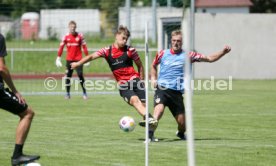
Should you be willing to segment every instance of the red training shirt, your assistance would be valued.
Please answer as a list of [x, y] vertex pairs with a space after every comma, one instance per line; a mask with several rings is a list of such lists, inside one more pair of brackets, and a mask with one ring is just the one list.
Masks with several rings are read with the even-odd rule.
[[67, 49], [67, 53], [66, 60], [71, 61], [78, 61], [82, 59], [82, 54], [81, 47], [82, 47], [84, 52], [86, 56], [88, 55], [88, 51], [87, 48], [86, 43], [82, 34], [80, 33], [76, 33], [78, 34], [74, 35], [70, 33], [68, 33], [68, 34], [64, 36], [60, 44], [60, 46], [58, 52], [58, 56], [61, 57], [63, 50], [63, 49], [66, 44]]
[[[113, 71], [113, 74], [115, 78], [118, 82], [124, 83], [124, 81], [128, 81], [133, 79], [136, 78], [140, 78], [140, 74], [136, 71], [135, 70], [133, 66], [129, 67], [126, 67], [117, 69]], [[128, 57], [129, 57], [135, 61], [139, 60], [140, 58], [135, 48], [128, 46], [127, 47], [127, 53]], [[113, 58], [117, 58], [123, 55], [124, 53], [124, 48], [116, 48], [113, 44], [111, 53]], [[110, 47], [104, 47], [106, 48], [102, 48], [96, 52], [97, 54], [98, 55], [107, 59], [108, 56], [110, 51]]]

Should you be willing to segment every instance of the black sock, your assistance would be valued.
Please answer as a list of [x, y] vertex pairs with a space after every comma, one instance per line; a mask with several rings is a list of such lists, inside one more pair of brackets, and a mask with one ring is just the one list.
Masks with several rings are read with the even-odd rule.
[[154, 136], [154, 131], [150, 130], [149, 131], [149, 138], [153, 138]]
[[[147, 119], [146, 118], [146, 115], [143, 115], [143, 120]], [[153, 117], [149, 112], [149, 118], [153, 118]]]
[[17, 144], [15, 144], [14, 152], [12, 158], [16, 158], [22, 155], [23, 153], [23, 145]]

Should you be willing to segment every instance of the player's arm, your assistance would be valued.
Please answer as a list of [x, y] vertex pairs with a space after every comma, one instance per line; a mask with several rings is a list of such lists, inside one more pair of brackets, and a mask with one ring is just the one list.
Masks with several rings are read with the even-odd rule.
[[9, 87], [12, 91], [17, 97], [20, 103], [25, 104], [25, 100], [17, 90], [13, 82], [9, 71], [5, 64], [5, 62], [4, 57], [0, 57], [0, 74], [3, 79], [5, 82]]
[[152, 63], [151, 68], [150, 75], [151, 73], [151, 85], [154, 89], [157, 85], [157, 72], [158, 74], [157, 69], [157, 67], [160, 61], [160, 60], [162, 57], [164, 53], [164, 51], [162, 50], [156, 54], [155, 58]]
[[85, 41], [83, 35], [82, 38], [82, 43], [81, 41], [82, 45], [81, 43], [83, 51], [86, 56], [88, 56], [89, 55], [86, 42]]
[[151, 73], [150, 71], [151, 77], [151, 83], [152, 87], [156, 87], [157, 85], [157, 65], [154, 64], [154, 61], [151, 66]]
[[58, 51], [58, 57], [61, 57], [63, 52], [64, 47], [66, 43], [66, 37], [63, 37], [62, 41], [60, 43]]
[[62, 67], [61, 58], [62, 52], [63, 54], [63, 49], [65, 45], [66, 39], [65, 41], [65, 37], [64, 37], [61, 42], [58, 50], [58, 55], [56, 59], [56, 66], [58, 67]]
[[[86, 56], [88, 56], [89, 55], [86, 42], [85, 41], [83, 35], [82, 38], [82, 48], [85, 55]], [[86, 67], [90, 65], [90, 62], [88, 62], [83, 65], [86, 66]]]
[[80, 61], [71, 63], [71, 68], [73, 69], [77, 68], [77, 67], [82, 65], [88, 62], [96, 59], [102, 56], [96, 53], [98, 52], [95, 52], [82, 58]]
[[5, 62], [4, 57], [0, 57], [0, 74], [3, 79], [5, 82], [13, 92], [17, 92], [17, 91], [14, 85], [9, 71], [5, 64]]
[[136, 59], [138, 60], [134, 61], [137, 67], [141, 80], [144, 80], [144, 68], [142, 63], [140, 59]]
[[140, 79], [143, 80], [144, 80], [144, 74], [145, 76], [144, 72], [144, 68], [139, 56], [135, 48], [131, 47], [129, 47], [128, 54], [132, 59], [135, 63], [137, 67], [139, 75], [140, 75]]
[[84, 54], [87, 56], [89, 55], [88, 51], [87, 46], [88, 45], [84, 44], [82, 46]]
[[218, 60], [225, 55], [231, 51], [231, 47], [226, 45], [221, 51], [219, 51], [207, 56], [203, 55], [200, 57], [199, 61], [206, 62], [214, 62]]
[[[88, 51], [87, 46], [84, 40], [83, 39], [83, 44], [82, 45], [83, 51], [86, 57], [87, 56], [89, 55]], [[86, 66], [86, 67], [90, 65], [90, 62], [88, 62], [83, 65]]]

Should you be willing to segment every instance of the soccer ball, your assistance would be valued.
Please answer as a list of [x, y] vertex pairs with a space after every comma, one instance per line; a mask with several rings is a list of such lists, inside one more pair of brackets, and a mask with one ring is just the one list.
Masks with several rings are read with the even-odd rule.
[[25, 164], [22, 166], [42, 166], [38, 163], [27, 163], [29, 164]]
[[135, 126], [135, 122], [133, 118], [129, 116], [125, 116], [121, 118], [119, 122], [119, 125], [120, 129], [126, 132], [130, 132], [134, 130]]

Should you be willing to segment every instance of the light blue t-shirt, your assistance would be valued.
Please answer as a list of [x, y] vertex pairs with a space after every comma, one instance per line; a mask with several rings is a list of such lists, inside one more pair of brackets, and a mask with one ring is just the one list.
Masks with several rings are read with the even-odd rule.
[[183, 51], [177, 54], [172, 54], [172, 53], [169, 48], [168, 50], [164, 50], [164, 53], [162, 57], [159, 62], [160, 66], [160, 69], [158, 79], [158, 85], [160, 85], [166, 88], [179, 91], [184, 92], [184, 78], [183, 76], [184, 72], [184, 68], [186, 57], [186, 53]]

